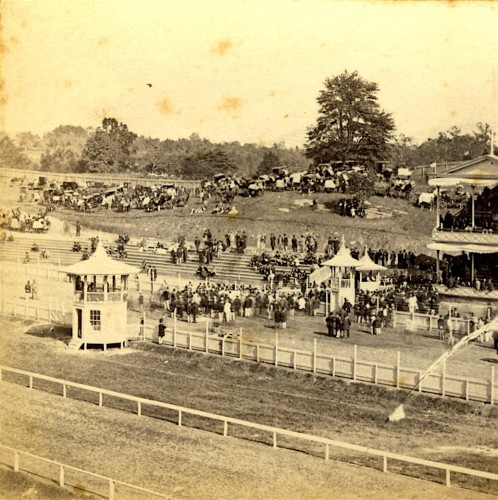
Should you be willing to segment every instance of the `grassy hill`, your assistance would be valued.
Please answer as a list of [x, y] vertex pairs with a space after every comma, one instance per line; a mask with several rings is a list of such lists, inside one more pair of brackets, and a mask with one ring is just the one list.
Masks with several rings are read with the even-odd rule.
[[[210, 228], [214, 236], [223, 236], [228, 230], [239, 231], [245, 230], [249, 237], [248, 246], [255, 246], [257, 233], [294, 235], [299, 236], [307, 231], [319, 235], [319, 250], [323, 250], [328, 236], [332, 234], [345, 235], [348, 245], [360, 248], [366, 245], [372, 248], [384, 247], [388, 249], [410, 249], [418, 253], [427, 253], [426, 245], [430, 240], [431, 231], [435, 224], [435, 212], [419, 209], [402, 200], [373, 197], [370, 199], [371, 207], [389, 215], [387, 218], [365, 219], [342, 217], [325, 208], [328, 204], [338, 199], [341, 195], [320, 193], [311, 195], [302, 195], [296, 192], [284, 192], [280, 193], [266, 192], [262, 197], [252, 198], [237, 197], [234, 204], [239, 212], [238, 216], [214, 215], [210, 213], [215, 204], [209, 203], [206, 213], [190, 215], [191, 208], [201, 206], [192, 198], [187, 207], [151, 213], [135, 210], [125, 214], [103, 210], [87, 214], [64, 210], [57, 210], [54, 215], [74, 223], [78, 220], [83, 225], [94, 229], [126, 234], [137, 237], [143, 236], [168, 241], [175, 240], [179, 234], [185, 234], [190, 241], [197, 235], [202, 235], [204, 228]], [[316, 206], [311, 205], [314, 198], [317, 202]]]

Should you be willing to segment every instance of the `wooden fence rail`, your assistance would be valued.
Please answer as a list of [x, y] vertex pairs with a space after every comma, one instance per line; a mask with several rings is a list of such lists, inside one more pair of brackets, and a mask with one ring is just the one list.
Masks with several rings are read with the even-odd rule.
[[[411, 389], [417, 385], [417, 391], [426, 393], [494, 404], [497, 391], [494, 365], [490, 367], [490, 380], [463, 377], [446, 373], [444, 369], [439, 373], [432, 373], [420, 383], [420, 376], [426, 370], [402, 366], [400, 354], [398, 352], [398, 363], [394, 365], [359, 359], [357, 346], [353, 346], [352, 357], [333, 356], [318, 352], [316, 341], [313, 351], [298, 350], [279, 345], [276, 334], [275, 344], [258, 344], [246, 341], [239, 335], [239, 339], [220, 338], [216, 335], [208, 334], [208, 324], [205, 332], [191, 332], [178, 329], [175, 321], [172, 330], [168, 329], [163, 341], [164, 345], [195, 351], [262, 363], [364, 382], [405, 389]], [[145, 337], [150, 340], [156, 340], [156, 334], [153, 326], [145, 325]], [[138, 331], [138, 326], [130, 326]]]
[[[494, 404], [498, 393], [495, 381], [494, 366], [490, 366], [490, 376], [488, 380], [463, 377], [449, 374], [444, 370], [440, 373], [432, 373], [419, 384], [419, 377], [425, 370], [402, 366], [399, 355], [397, 364], [393, 365], [365, 360], [360, 360], [357, 352], [350, 357], [333, 356], [318, 352], [316, 341], [313, 351], [300, 350], [287, 348], [278, 344], [259, 344], [243, 340], [239, 329], [239, 339], [219, 338], [210, 334], [208, 323], [205, 332], [190, 332], [177, 328], [178, 321], [173, 321], [173, 329], [167, 329], [164, 339], [165, 345], [188, 350], [214, 354], [320, 374], [398, 388], [411, 389], [418, 384], [417, 391], [426, 393]], [[48, 305], [40, 305], [38, 301], [8, 301], [1, 297], [0, 302], [0, 314], [60, 324], [70, 325], [69, 311], [63, 301], [50, 300]], [[155, 329], [148, 323], [144, 328], [145, 338], [151, 340], [156, 338]], [[137, 339], [140, 329], [139, 325], [128, 325], [129, 338]]]
[[67, 396], [67, 387], [77, 388], [99, 394], [99, 405], [104, 406], [104, 395], [110, 396], [137, 403], [137, 415], [142, 416], [141, 408], [145, 405], [172, 410], [178, 413], [177, 426], [185, 425], [183, 415], [192, 415], [223, 423], [223, 436], [229, 436], [229, 424], [240, 426], [265, 432], [272, 436], [272, 448], [278, 448], [278, 438], [284, 436], [307, 442], [322, 444], [324, 448], [324, 459], [328, 459], [330, 455], [330, 447], [339, 448], [381, 458], [383, 471], [388, 472], [388, 459], [445, 471], [445, 486], [450, 486], [451, 473], [457, 473], [498, 482], [498, 474], [443, 463], [371, 448], [338, 441], [323, 437], [303, 433], [220, 415], [158, 401], [148, 399], [60, 379], [0, 365], [0, 380], [3, 380], [4, 373], [13, 373], [28, 377], [30, 390], [34, 387], [32, 382], [38, 379], [60, 384], [63, 388], [63, 394]]
[[[105, 496], [110, 500], [114, 500], [116, 495], [115, 490], [116, 485], [120, 485], [138, 492], [144, 493], [156, 497], [170, 499], [171, 496], [160, 493], [121, 481], [65, 464], [5, 445], [0, 444], [0, 449], [11, 451], [14, 455], [13, 464], [13, 468], [16, 473], [22, 470], [29, 472], [33, 472], [38, 474], [38, 472], [22, 468], [20, 459], [22, 455], [28, 457], [47, 463], [52, 464], [57, 466], [59, 470], [59, 478], [58, 482], [61, 487], [70, 486], [66, 479], [66, 472], [70, 470], [76, 472], [99, 479], [108, 484], [108, 494]], [[84, 490], [80, 483], [76, 487]], [[90, 492], [92, 491], [84, 489], [86, 491]], [[7, 465], [11, 465], [3, 461]]]

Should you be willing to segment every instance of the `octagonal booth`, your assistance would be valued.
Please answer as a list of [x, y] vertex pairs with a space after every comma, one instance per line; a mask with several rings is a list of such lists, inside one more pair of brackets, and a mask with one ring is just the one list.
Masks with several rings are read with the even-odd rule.
[[355, 269], [359, 266], [359, 261], [351, 256], [350, 251], [346, 246], [344, 236], [342, 236], [340, 249], [336, 255], [330, 259], [322, 263], [323, 266], [330, 268], [329, 307], [328, 305], [327, 310], [336, 311], [342, 307], [346, 298], [353, 306], [355, 303]]
[[125, 346], [127, 334], [127, 300], [129, 276], [139, 273], [139, 269], [111, 258], [99, 241], [95, 251], [88, 259], [69, 266], [62, 270], [69, 276], [74, 285], [74, 290], [72, 328], [72, 338], [69, 347], [75, 350], [92, 345], [101, 346], [106, 350], [107, 346], [114, 345]]

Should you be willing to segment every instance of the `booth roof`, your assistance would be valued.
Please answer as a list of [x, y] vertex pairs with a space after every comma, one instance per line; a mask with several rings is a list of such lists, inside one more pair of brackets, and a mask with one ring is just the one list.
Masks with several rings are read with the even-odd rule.
[[109, 276], [116, 275], [126, 275], [137, 274], [141, 271], [135, 267], [113, 259], [109, 256], [103, 246], [99, 242], [94, 253], [89, 258], [89, 259], [78, 262], [63, 269], [61, 271], [71, 275], [105, 275]]
[[365, 251], [365, 253], [363, 257], [362, 257], [359, 262], [361, 264], [357, 266], [356, 270], [361, 272], [362, 271], [378, 271], [387, 270], [387, 268], [372, 261], [367, 251]]
[[350, 251], [345, 245], [343, 237], [341, 246], [337, 254], [332, 258], [322, 263], [323, 266], [336, 267], [358, 267], [360, 261], [356, 259], [351, 256]]

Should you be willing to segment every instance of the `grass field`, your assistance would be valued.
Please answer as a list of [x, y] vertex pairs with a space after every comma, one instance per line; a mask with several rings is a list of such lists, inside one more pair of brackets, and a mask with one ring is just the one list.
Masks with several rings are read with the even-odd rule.
[[[368, 446], [459, 465], [497, 472], [496, 462], [498, 439], [495, 432], [498, 412], [489, 406], [418, 395], [409, 398], [406, 405], [407, 418], [399, 423], [384, 425], [388, 414], [399, 402], [404, 393], [361, 384], [346, 383], [332, 379], [186, 352], [148, 344], [141, 350], [131, 349], [121, 352], [68, 353], [60, 339], [28, 335], [31, 324], [0, 320], [1, 363], [78, 382], [248, 420]], [[4, 421], [18, 429], [9, 439], [14, 446], [26, 446], [34, 452], [57, 455], [56, 459], [70, 460], [69, 441], [73, 448], [81, 447], [80, 459], [89, 470], [106, 469], [103, 473], [115, 477], [124, 470], [131, 474], [126, 463], [107, 460], [122, 446], [126, 460], [139, 460], [139, 471], [155, 470], [154, 481], [164, 484], [157, 467], [158, 453], [162, 452], [168, 465], [162, 474], [178, 478], [181, 471], [186, 490], [179, 494], [179, 498], [196, 498], [192, 493], [203, 493], [201, 498], [234, 498], [233, 482], [246, 466], [261, 483], [273, 476], [280, 486], [284, 476], [296, 488], [295, 475], [306, 477], [306, 490], [296, 489], [298, 495], [282, 485], [287, 495], [264, 496], [262, 490], [253, 498], [328, 498], [324, 495], [309, 496], [323, 486], [329, 496], [339, 484], [336, 498], [351, 498], [351, 490], [345, 490], [344, 474], [350, 474], [355, 498], [392, 498], [393, 484], [386, 484], [383, 492], [374, 487], [371, 495], [356, 481], [366, 473], [366, 482], [373, 480], [368, 469], [359, 468], [343, 470], [344, 464], [333, 461], [328, 466], [326, 475], [332, 474], [331, 484], [309, 482], [309, 466], [323, 472], [324, 463], [313, 456], [317, 450], [309, 449], [310, 456], [282, 450], [282, 462], [272, 454], [272, 465], [263, 465], [271, 449], [261, 444], [228, 439], [219, 454], [206, 452], [200, 431], [190, 429], [179, 435], [170, 436], [173, 416], [155, 414], [149, 409], [153, 419], [140, 419], [140, 429], [123, 427], [123, 419], [136, 421], [136, 416], [123, 414], [107, 407], [103, 410], [80, 400], [78, 413], [65, 413], [66, 402], [56, 396], [41, 396], [35, 391], [30, 393], [32, 398], [50, 398], [44, 403], [25, 398], [4, 407]], [[334, 451], [333, 459], [348, 463], [369, 464], [368, 458]], [[393, 465], [406, 473], [441, 481], [440, 473]], [[455, 478], [455, 483], [497, 494], [488, 484], [470, 479]], [[214, 431], [212, 424], [187, 417], [184, 425]], [[158, 447], [157, 425], [168, 434], [167, 447]], [[208, 483], [219, 478], [220, 495], [214, 495]], [[444, 488], [437, 496], [432, 493], [407, 498], [444, 498]], [[109, 400], [110, 407], [126, 409], [126, 402]], [[210, 434], [205, 438], [215, 447], [220, 446], [217, 435]], [[266, 443], [266, 436], [245, 436], [254, 441]], [[34, 419], [37, 433], [25, 436]], [[17, 418], [15, 410], [22, 403], [27, 407]], [[80, 421], [88, 427], [88, 435], [79, 430]], [[196, 485], [188, 474], [199, 473]], [[72, 396], [85, 400], [88, 396], [76, 393]], [[145, 450], [151, 450], [150, 460], [144, 455]], [[51, 439], [45, 434], [50, 432], [56, 437]], [[175, 467], [172, 462], [174, 456], [178, 457]], [[53, 387], [39, 387], [52, 392]], [[288, 443], [290, 451], [296, 445]], [[247, 482], [249, 473], [242, 476]], [[239, 498], [252, 498], [244, 494]]]

